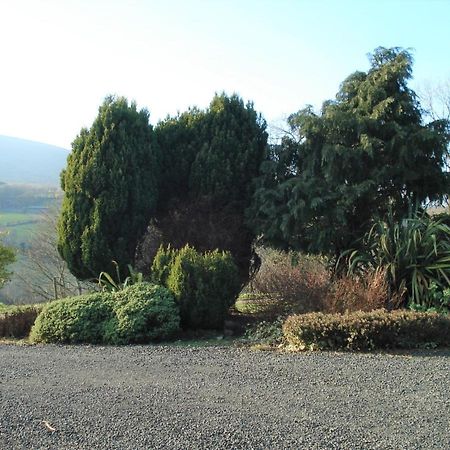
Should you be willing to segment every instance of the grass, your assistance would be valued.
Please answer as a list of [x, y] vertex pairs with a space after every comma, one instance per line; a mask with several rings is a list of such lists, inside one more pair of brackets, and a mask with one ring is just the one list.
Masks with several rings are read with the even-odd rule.
[[247, 294], [241, 294], [234, 305], [234, 309], [238, 312], [242, 314], [258, 316], [263, 316], [272, 312], [275, 308], [279, 307], [279, 300], [275, 300], [268, 297], [262, 294], [245, 293]]
[[6, 244], [18, 247], [22, 244], [28, 243], [31, 239], [33, 231], [35, 230], [41, 219], [41, 214], [8, 212], [0, 212], [0, 231], [5, 231], [9, 234], [3, 239]]

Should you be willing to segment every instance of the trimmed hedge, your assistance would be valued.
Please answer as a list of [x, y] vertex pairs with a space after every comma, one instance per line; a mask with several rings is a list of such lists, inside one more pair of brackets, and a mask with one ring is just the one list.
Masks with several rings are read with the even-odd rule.
[[96, 293], [54, 301], [48, 304], [37, 318], [30, 335], [30, 341], [35, 342], [58, 343], [90, 343], [117, 344], [144, 343], [173, 338], [179, 330], [179, 310], [171, 293], [163, 287], [145, 283], [139, 283], [121, 291]]
[[15, 338], [22, 338], [28, 336], [33, 325], [38, 315], [44, 307], [44, 304], [37, 304], [35, 305], [29, 305], [7, 306], [2, 307], [0, 314], [0, 337]]
[[389, 312], [385, 310], [377, 310], [370, 312], [357, 312], [346, 314], [332, 314], [314, 313], [289, 316], [283, 325], [283, 335], [289, 345], [297, 350], [309, 350], [324, 349], [367, 350], [397, 348], [414, 348], [426, 346], [450, 346], [450, 317], [432, 313], [427, 313], [404, 310], [397, 310]]

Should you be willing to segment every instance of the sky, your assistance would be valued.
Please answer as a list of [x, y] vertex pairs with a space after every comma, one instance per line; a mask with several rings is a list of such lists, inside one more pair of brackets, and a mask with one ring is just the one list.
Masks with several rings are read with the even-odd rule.
[[246, 100], [251, 100], [269, 123], [276, 124], [309, 103], [319, 108], [323, 101], [334, 97], [342, 81], [356, 70], [367, 70], [370, 66], [366, 55], [379, 46], [411, 48], [415, 62], [411, 88], [418, 89], [426, 83], [436, 83], [450, 79], [450, 0], [127, 0], [0, 0], [0, 134], [48, 143], [69, 149], [80, 129], [91, 125], [104, 98], [112, 94], [124, 96], [149, 110], [151, 124], [192, 106], [207, 107], [215, 92], [237, 93]]

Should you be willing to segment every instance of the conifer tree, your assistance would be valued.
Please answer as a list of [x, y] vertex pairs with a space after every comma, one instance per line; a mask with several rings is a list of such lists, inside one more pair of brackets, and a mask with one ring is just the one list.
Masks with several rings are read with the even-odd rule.
[[179, 249], [189, 243], [199, 251], [205, 251], [218, 249], [230, 251], [238, 264], [243, 282], [247, 278], [251, 253], [251, 245], [255, 235], [245, 223], [245, 211], [250, 203], [254, 186], [253, 181], [259, 174], [260, 166], [265, 154], [267, 142], [266, 123], [249, 102], [245, 104], [239, 96], [215, 95], [207, 110], [192, 109], [159, 123], [155, 130], [161, 154], [161, 171], [160, 194], [156, 219], [163, 236], [163, 242]]
[[122, 273], [126, 274], [126, 265], [133, 262], [135, 248], [138, 239], [144, 232], [157, 203], [157, 149], [153, 141], [153, 131], [149, 123], [149, 114], [146, 109], [138, 111], [135, 103], [128, 104], [125, 98], [108, 97], [100, 107], [98, 115], [90, 129], [82, 129], [72, 145], [72, 151], [68, 158], [67, 167], [60, 176], [64, 197], [58, 225], [58, 249], [73, 274], [81, 279], [96, 278], [102, 270], [114, 274], [112, 260], [116, 261]]
[[310, 106], [288, 117], [290, 133], [284, 137], [280, 145], [274, 146], [263, 168], [264, 175], [260, 178], [252, 207], [247, 215], [256, 233], [263, 233], [266, 240], [280, 247], [300, 249], [311, 252], [339, 255], [341, 251], [350, 248], [368, 229], [373, 218], [383, 217], [390, 208], [397, 216], [402, 216], [410, 205], [419, 205], [428, 200], [441, 201], [449, 191], [449, 175], [443, 170], [449, 138], [447, 121], [440, 120], [425, 124], [422, 118], [422, 110], [415, 94], [407, 85], [412, 73], [412, 58], [410, 52], [397, 48], [377, 48], [370, 57], [371, 67], [368, 72], [357, 72], [349, 76], [342, 84], [335, 100], [324, 103], [320, 114], [315, 114]]

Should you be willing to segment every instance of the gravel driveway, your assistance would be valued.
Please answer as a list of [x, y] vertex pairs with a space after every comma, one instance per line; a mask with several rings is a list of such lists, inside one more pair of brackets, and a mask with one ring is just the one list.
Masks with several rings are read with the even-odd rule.
[[197, 348], [166, 346], [104, 347], [78, 346], [16, 346], [0, 344], [0, 449], [350, 449], [450, 449], [450, 350], [412, 353], [407, 355], [314, 353], [310, 354], [283, 354], [228, 347], [211, 347]]

